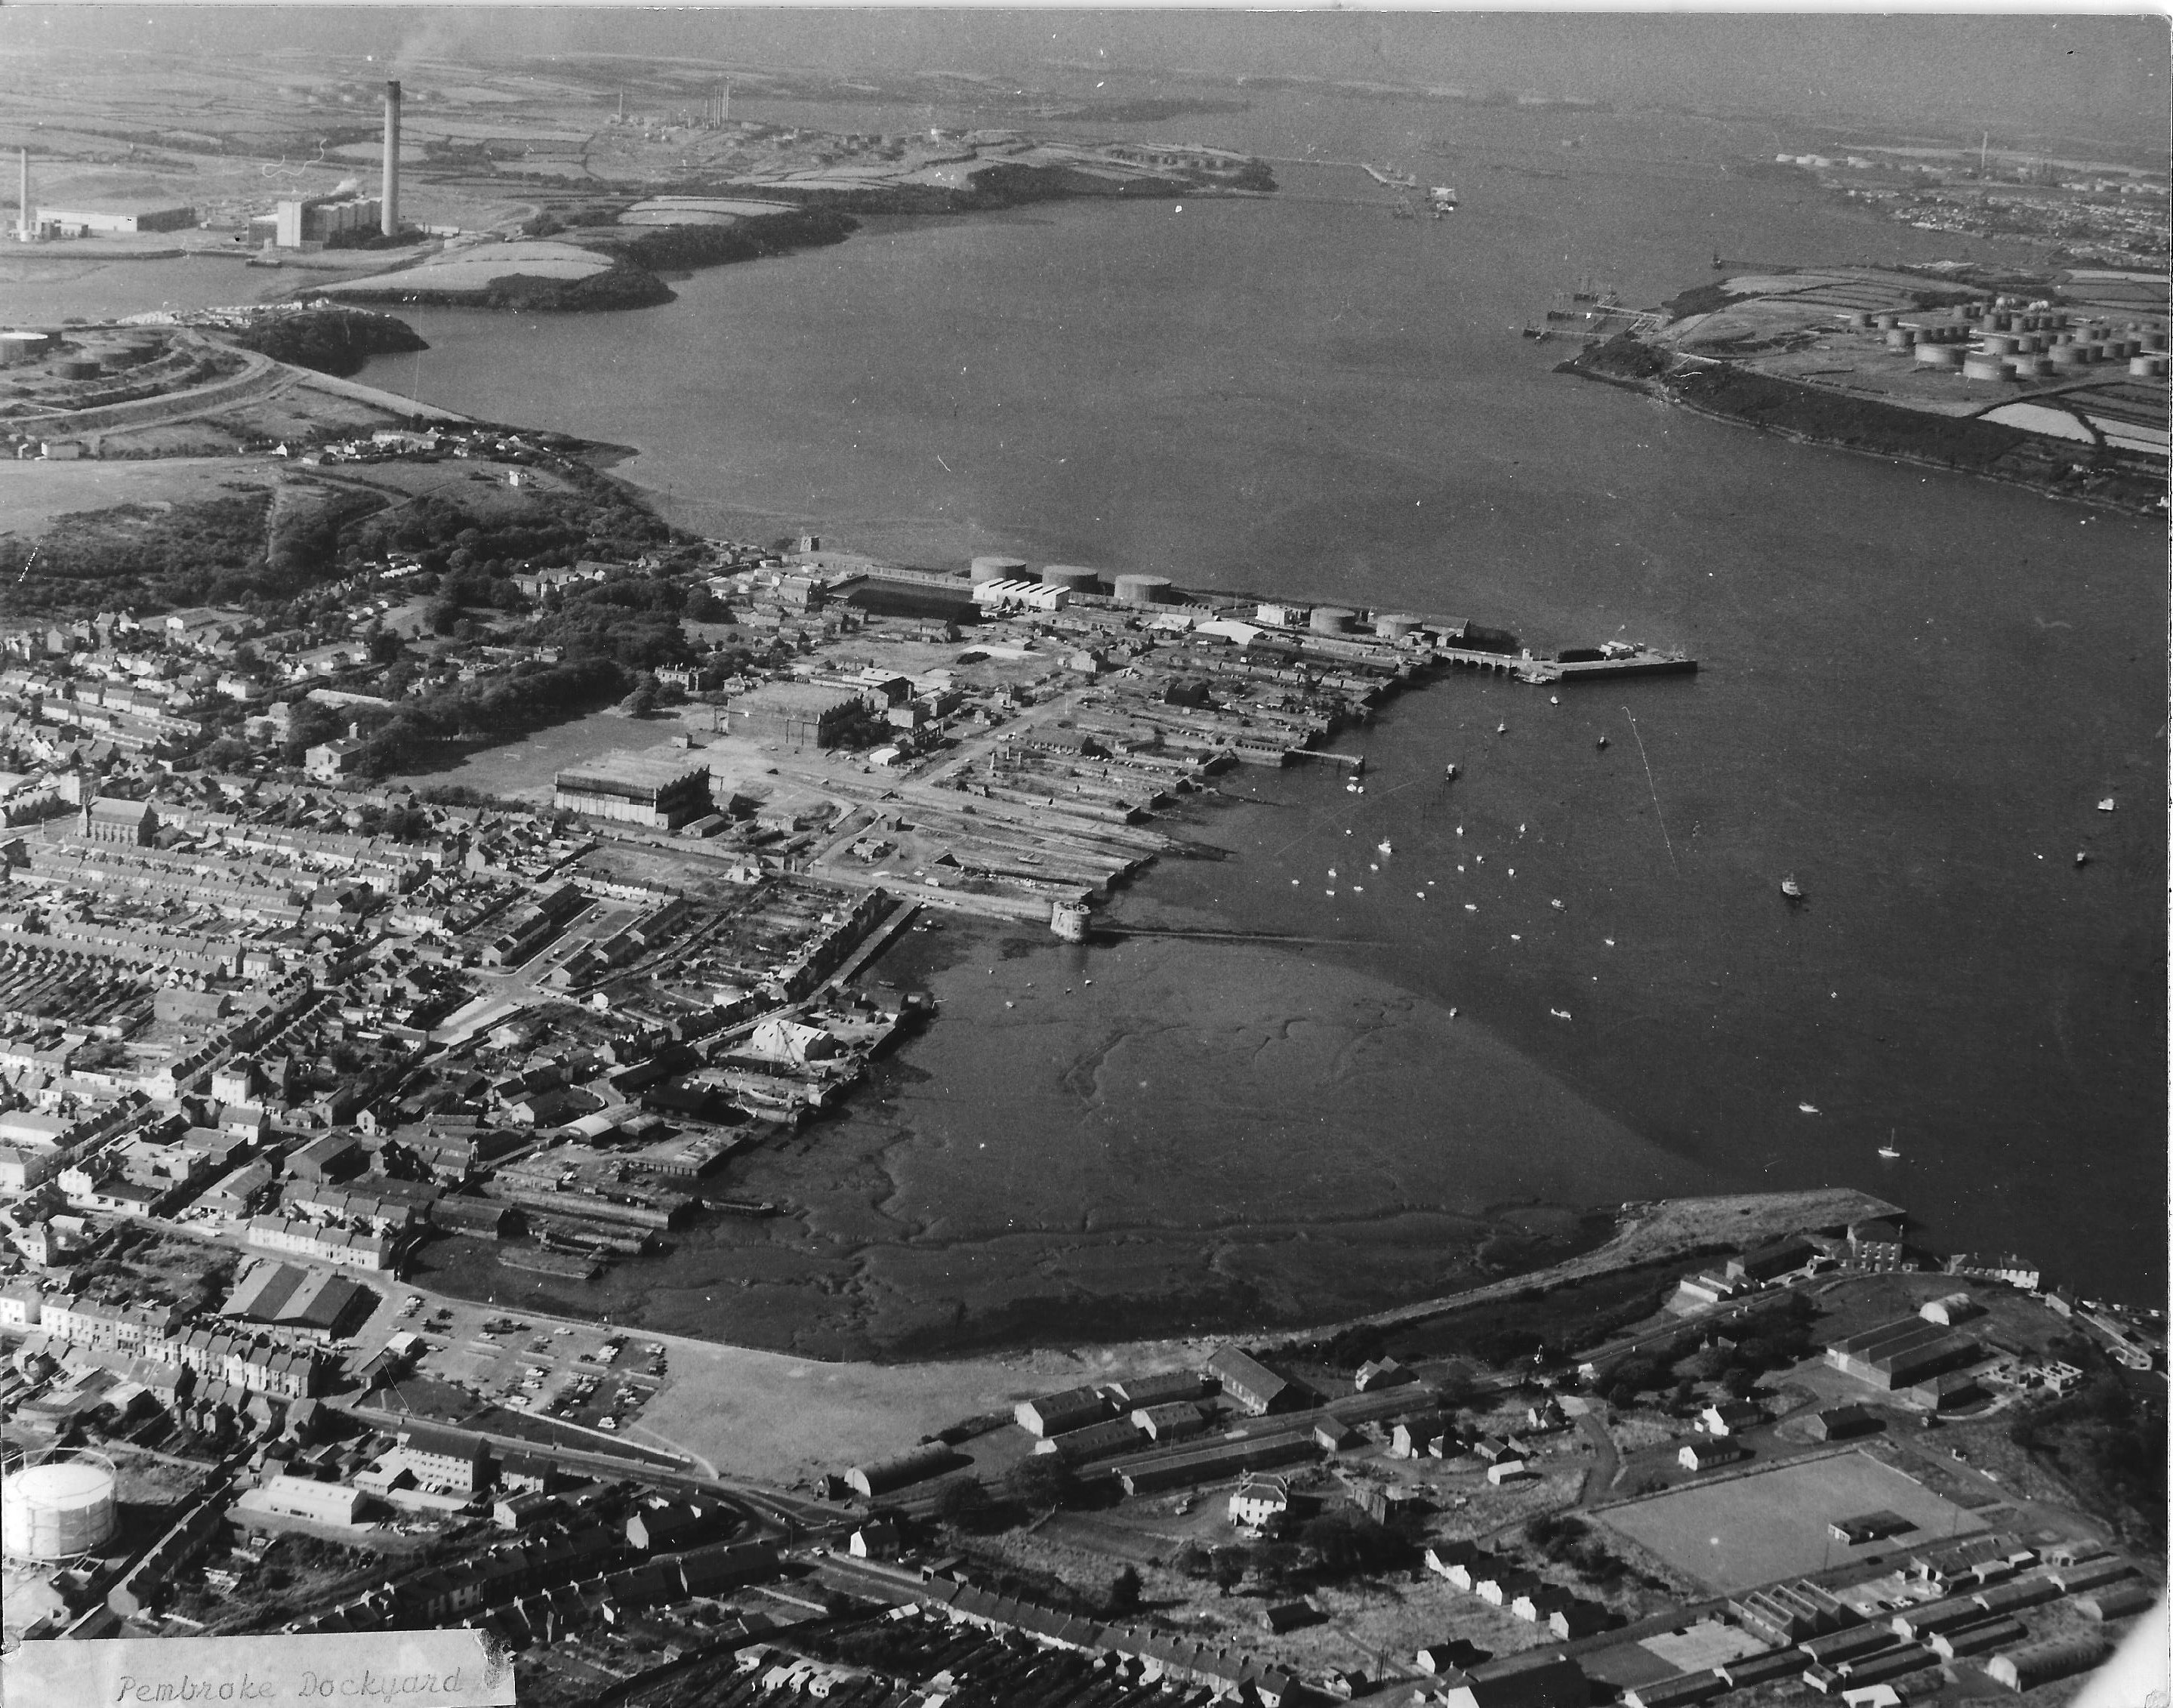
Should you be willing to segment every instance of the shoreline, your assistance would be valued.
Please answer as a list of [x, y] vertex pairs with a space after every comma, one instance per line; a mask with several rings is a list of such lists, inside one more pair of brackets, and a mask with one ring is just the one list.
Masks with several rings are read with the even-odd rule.
[[[1691, 415], [1793, 443], [1833, 450], [1878, 461], [1972, 478], [2033, 493], [2037, 496], [2133, 517], [2164, 517], [2165, 504], [2128, 503], [2108, 493], [2069, 493], [2050, 482], [2021, 478], [1917, 453], [1860, 444], [1829, 434], [1735, 413], [1694, 401], [1669, 382], [1674, 368], [1650, 376], [1610, 373], [1588, 361], [1600, 347], [1595, 345], [1554, 365], [1551, 371], [1646, 396]], [[1824, 396], [1815, 389], [1768, 375], [1760, 375], [1766, 383], [1813, 396]], [[1970, 422], [1975, 418], [1927, 418]]]

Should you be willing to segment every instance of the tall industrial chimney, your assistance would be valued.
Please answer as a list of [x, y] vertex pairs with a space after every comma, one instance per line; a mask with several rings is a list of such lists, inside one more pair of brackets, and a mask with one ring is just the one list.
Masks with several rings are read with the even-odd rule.
[[381, 234], [387, 237], [396, 236], [400, 229], [398, 207], [402, 84], [396, 80], [388, 80], [386, 85], [381, 196]]
[[19, 150], [19, 219], [17, 231], [19, 240], [30, 242], [33, 233], [34, 221], [30, 198], [30, 177], [27, 148]]

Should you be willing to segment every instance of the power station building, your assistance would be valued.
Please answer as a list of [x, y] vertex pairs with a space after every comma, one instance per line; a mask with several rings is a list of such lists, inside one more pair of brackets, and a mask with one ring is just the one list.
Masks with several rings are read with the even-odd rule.
[[615, 752], [556, 773], [553, 806], [590, 816], [661, 829], [673, 829], [712, 811], [708, 762], [700, 753], [669, 748], [644, 752]]
[[282, 248], [296, 248], [309, 241], [324, 241], [350, 230], [375, 232], [380, 223], [381, 202], [379, 198], [358, 195], [348, 197], [281, 199], [274, 204], [271, 235], [274, 242]]

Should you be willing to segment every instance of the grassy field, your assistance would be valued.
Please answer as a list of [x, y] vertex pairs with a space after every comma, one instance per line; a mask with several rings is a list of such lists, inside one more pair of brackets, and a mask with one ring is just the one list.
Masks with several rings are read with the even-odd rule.
[[1901, 1473], [1864, 1454], [1854, 1452], [1796, 1462], [1739, 1477], [1685, 1486], [1663, 1495], [1604, 1510], [1593, 1515], [1602, 1522], [1643, 1545], [1672, 1566], [1717, 1592], [1743, 1589], [1894, 1549], [1892, 1539], [1853, 1549], [1831, 1538], [1829, 1522], [1883, 1510], [1896, 1511], [1918, 1527], [1902, 1544], [1983, 1528], [1983, 1522]]
[[679, 726], [670, 719], [637, 719], [606, 708], [574, 720], [541, 730], [515, 741], [463, 752], [450, 762], [420, 767], [400, 773], [400, 779], [427, 785], [461, 785], [499, 797], [549, 804], [556, 772], [618, 748], [639, 750], [666, 741]]

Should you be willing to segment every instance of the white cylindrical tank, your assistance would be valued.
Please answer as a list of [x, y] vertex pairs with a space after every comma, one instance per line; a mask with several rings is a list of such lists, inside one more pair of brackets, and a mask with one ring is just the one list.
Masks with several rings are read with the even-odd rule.
[[33, 331], [11, 331], [0, 333], [0, 366], [7, 366], [35, 359], [44, 353], [46, 344], [46, 334]]
[[978, 585], [992, 580], [1016, 579], [1024, 576], [1028, 567], [1025, 560], [998, 556], [983, 556], [973, 558], [969, 570], [969, 579], [972, 584]]
[[0, 1470], [0, 1552], [11, 1560], [42, 1562], [67, 1559], [97, 1549], [113, 1535], [116, 1527], [116, 1475], [111, 1462], [94, 1454], [78, 1454], [72, 1457], [13, 1464]]

